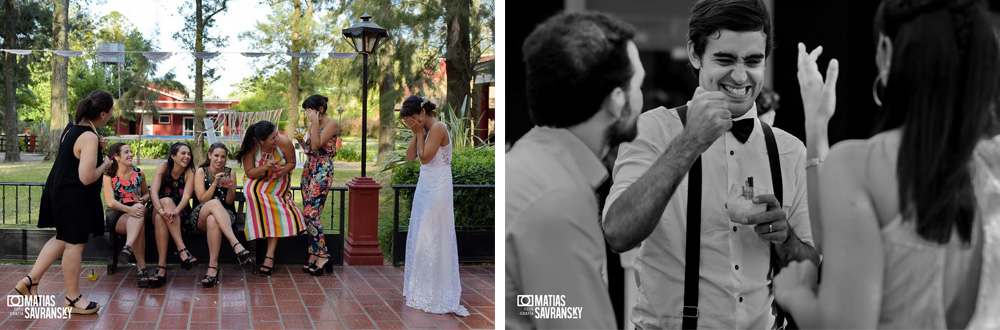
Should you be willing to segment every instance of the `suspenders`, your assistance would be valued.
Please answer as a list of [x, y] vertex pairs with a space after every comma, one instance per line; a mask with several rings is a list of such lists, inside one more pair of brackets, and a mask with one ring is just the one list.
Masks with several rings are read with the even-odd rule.
[[[700, 155], [693, 164], [688, 174], [687, 232], [686, 237], [685, 273], [682, 329], [697, 329], [697, 319], [700, 315], [698, 308], [700, 255], [701, 201], [702, 172], [701, 157]], [[776, 142], [771, 127], [764, 122], [760, 122], [765, 139], [774, 193], [780, 204], [783, 200], [783, 190], [780, 164]], [[776, 313], [775, 326], [781, 329], [786, 319], [793, 324], [790, 318], [774, 303]], [[773, 242], [770, 246], [771, 260], [771, 268], [769, 273], [773, 275], [778, 269], [778, 257]], [[687, 105], [676, 108], [683, 126], [686, 126]]]

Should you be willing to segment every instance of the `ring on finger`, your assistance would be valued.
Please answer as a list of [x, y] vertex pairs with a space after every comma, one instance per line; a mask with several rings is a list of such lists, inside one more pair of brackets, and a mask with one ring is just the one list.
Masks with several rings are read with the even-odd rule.
[[773, 224], [768, 224], [768, 233], [770, 233], [774, 232], [773, 228]]

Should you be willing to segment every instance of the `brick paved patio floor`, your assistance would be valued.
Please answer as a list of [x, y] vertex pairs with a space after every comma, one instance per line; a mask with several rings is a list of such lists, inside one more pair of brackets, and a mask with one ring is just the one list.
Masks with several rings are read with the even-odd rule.
[[[202, 262], [196, 269], [184, 270], [174, 264], [169, 271], [167, 284], [159, 289], [137, 288], [135, 284], [135, 266], [121, 266], [116, 274], [105, 275], [106, 266], [84, 266], [84, 275], [80, 281], [83, 296], [102, 305], [98, 315], [75, 315], [68, 320], [25, 319], [23, 314], [11, 315], [15, 309], [0, 302], [0, 329], [56, 328], [71, 329], [408, 329], [494, 329], [495, 293], [495, 274], [493, 266], [462, 266], [460, 270], [462, 286], [462, 303], [471, 313], [470, 317], [430, 314], [405, 306], [402, 294], [403, 269], [389, 266], [336, 266], [334, 275], [314, 277], [302, 272], [300, 266], [278, 266], [271, 278], [260, 277], [236, 265], [222, 265], [220, 282], [216, 287], [207, 289], [199, 284], [206, 268]], [[57, 307], [65, 304], [61, 266], [52, 266], [41, 281], [39, 294], [56, 294]], [[0, 265], [0, 290], [8, 295], [17, 294], [12, 288], [30, 269], [30, 265]], [[93, 281], [86, 278], [93, 269], [100, 278]]]

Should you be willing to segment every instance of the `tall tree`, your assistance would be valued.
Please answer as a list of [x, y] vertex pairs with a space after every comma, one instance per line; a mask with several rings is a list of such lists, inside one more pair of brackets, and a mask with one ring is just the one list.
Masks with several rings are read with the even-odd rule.
[[443, 0], [445, 11], [445, 19], [447, 27], [447, 47], [446, 58], [447, 84], [447, 103], [459, 118], [465, 114], [466, 109], [461, 109], [463, 102], [469, 96], [471, 88], [472, 70], [473, 63], [470, 57], [471, 50], [470, 37], [470, 17], [472, 9], [472, 0]]
[[[262, 72], [262, 76], [274, 76], [282, 71], [288, 73], [287, 88], [282, 94], [288, 106], [281, 116], [288, 119], [286, 126], [280, 129], [291, 131], [300, 126], [300, 118], [299, 113], [301, 96], [312, 83], [303, 81], [304, 73], [312, 69], [315, 61], [314, 57], [290, 57], [285, 53], [300, 53], [319, 49], [319, 45], [327, 38], [317, 26], [317, 22], [313, 19], [316, 6], [322, 2], [310, 0], [270, 0], [272, 11], [266, 21], [256, 23], [256, 30], [243, 33], [239, 37], [252, 40], [254, 47], [275, 53], [266, 58], [267, 64]], [[270, 93], [281, 92], [277, 90], [269, 90]]]
[[[3, 130], [6, 135], [5, 140], [6, 145], [5, 162], [20, 162], [20, 157], [17, 136], [16, 85], [17, 55], [10, 53], [4, 53], [5, 57], [4, 62], [4, 77], [5, 97], [3, 124]], [[15, 27], [19, 22], [20, 18], [19, 11], [19, 3], [14, 0], [4, 0], [4, 14], [5, 20], [3, 32], [4, 44], [4, 48], [9, 49], [18, 49]]]
[[[227, 0], [208, 1], [202, 0], [194, 0], [194, 13], [187, 18], [184, 30], [175, 34], [175, 38], [181, 39], [188, 49], [198, 52], [204, 52], [206, 43], [216, 47], [221, 47], [225, 42], [226, 38], [212, 37], [206, 31], [214, 26], [216, 15], [227, 10]], [[204, 119], [206, 115], [206, 110], [203, 102], [205, 77], [204, 59], [196, 55], [195, 60], [195, 86], [194, 147], [194, 160], [199, 163], [205, 158], [204, 149]], [[207, 76], [213, 80], [217, 79], [214, 68], [209, 70]]]
[[[0, 60], [4, 90], [0, 98], [0, 105], [3, 109], [3, 130], [6, 135], [6, 143], [5, 162], [20, 162], [19, 145], [17, 141], [19, 115], [18, 110], [20, 106], [26, 103], [37, 103], [37, 96], [33, 94], [29, 88], [32, 84], [32, 77], [30, 73], [29, 65], [36, 56], [32, 55], [17, 55], [7, 52], [3, 52], [4, 59]], [[51, 33], [49, 20], [52, 15], [46, 4], [36, 1], [14, 0], [5, 0], [0, 9], [0, 17], [3, 17], [0, 36], [3, 40], [3, 49], [28, 49], [49, 47], [47, 36]]]
[[[68, 58], [54, 54], [51, 58], [51, 68], [52, 72], [51, 85], [50, 126], [47, 141], [49, 145], [45, 149], [45, 160], [53, 160], [58, 149], [59, 139], [63, 129], [69, 124], [67, 87], [68, 77]], [[68, 50], [69, 46], [67, 38], [68, 20], [68, 0], [54, 0], [54, 6], [52, 27], [53, 31], [53, 50]]]

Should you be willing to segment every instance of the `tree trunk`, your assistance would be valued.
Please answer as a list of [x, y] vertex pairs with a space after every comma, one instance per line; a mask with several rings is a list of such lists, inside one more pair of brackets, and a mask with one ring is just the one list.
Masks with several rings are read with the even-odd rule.
[[[192, 147], [192, 163], [199, 164], [205, 159], [204, 144], [204, 134], [202, 133], [205, 129], [203, 121], [206, 115], [206, 110], [203, 101], [204, 91], [203, 64], [203, 59], [195, 57], [195, 86], [194, 119], [193, 127], [194, 131], [194, 144]], [[195, 0], [196, 23], [195, 44], [195, 52], [203, 52], [204, 48], [203, 39], [204, 35], [205, 23], [203, 20], [203, 9], [202, 0]]]
[[[50, 126], [47, 135], [47, 145], [44, 149], [46, 161], [53, 160], [58, 150], [59, 140], [63, 129], [69, 124], [68, 107], [68, 57], [53, 55], [51, 59], [52, 76], [51, 85], [51, 101]], [[55, 0], [54, 4], [53, 19], [53, 48], [57, 50], [68, 50], [68, 0]]]
[[394, 150], [395, 114], [394, 108], [395, 106], [395, 101], [391, 94], [395, 93], [394, 82], [395, 79], [393, 71], [389, 68], [384, 75], [379, 87], [380, 95], [379, 100], [379, 122], [378, 145], [378, 157], [377, 161], [381, 161], [383, 156], [391, 154]]
[[[295, 129], [299, 127], [300, 92], [299, 89], [299, 65], [300, 59], [296, 57], [292, 57], [289, 63], [290, 75], [290, 82], [288, 94], [289, 105], [288, 112], [288, 121], [285, 130], [291, 134], [294, 134]], [[291, 52], [302, 52], [300, 43], [301, 35], [299, 31], [300, 27], [300, 19], [302, 15], [302, 3], [298, 0], [293, 0], [293, 18], [291, 32]]]
[[[10, 53], [4, 53], [5, 58], [4, 73], [5, 98], [3, 124], [3, 130], [6, 135], [5, 139], [6, 149], [4, 162], [20, 162], [19, 145], [17, 139], [17, 133], [16, 88], [17, 55]], [[4, 48], [9, 49], [17, 49], [14, 30], [14, 26], [18, 20], [17, 5], [14, 0], [5, 0], [4, 2], [6, 23], [4, 25]]]
[[470, 56], [471, 51], [470, 36], [470, 16], [472, 4], [472, 0], [445, 0], [445, 6], [446, 12], [445, 17], [447, 28], [446, 71], [447, 79], [447, 103], [458, 117], [463, 117], [467, 109], [460, 109], [464, 100], [470, 93], [470, 87], [472, 76], [472, 66]]

